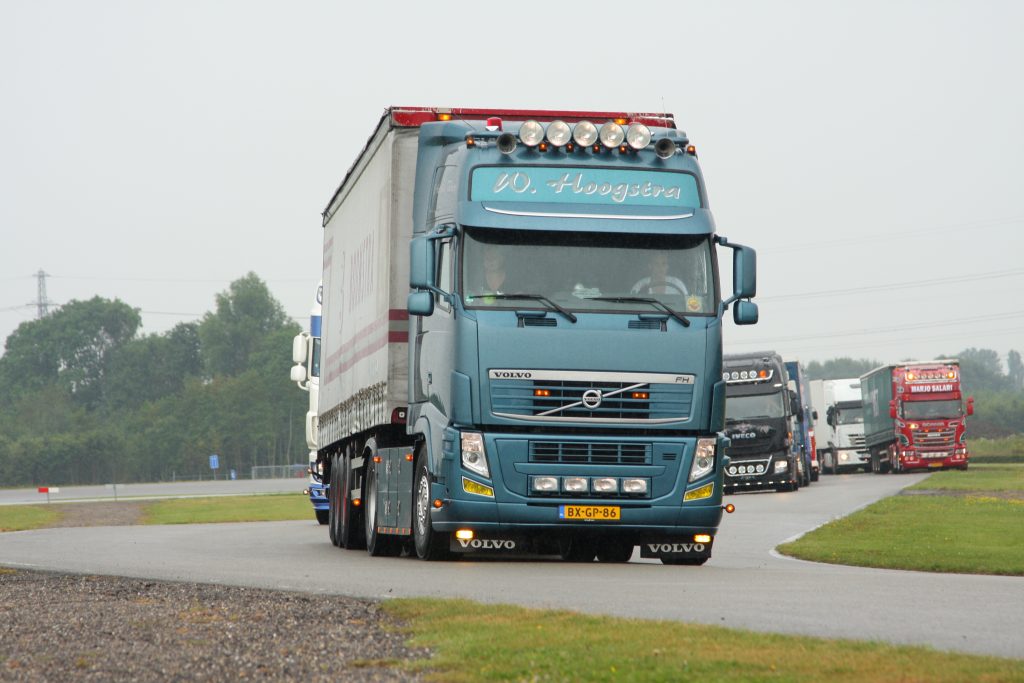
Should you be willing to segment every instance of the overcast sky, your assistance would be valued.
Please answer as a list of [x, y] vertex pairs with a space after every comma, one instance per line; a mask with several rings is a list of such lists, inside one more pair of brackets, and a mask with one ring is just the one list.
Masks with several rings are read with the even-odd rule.
[[758, 249], [760, 324], [726, 330], [726, 351], [773, 349], [805, 361], [849, 356], [891, 361], [953, 353], [967, 347], [1024, 350], [1024, 2], [830, 2], [464, 3], [419, 3], [413, 11], [394, 3], [0, 0], [0, 339], [36, 314], [36, 271], [47, 271], [47, 295], [55, 303], [100, 296], [120, 299], [142, 310], [143, 333], [161, 332], [212, 309], [214, 295], [251, 270], [264, 279], [289, 313], [305, 325], [321, 266], [321, 211], [388, 105], [670, 111], [698, 149], [720, 234]]

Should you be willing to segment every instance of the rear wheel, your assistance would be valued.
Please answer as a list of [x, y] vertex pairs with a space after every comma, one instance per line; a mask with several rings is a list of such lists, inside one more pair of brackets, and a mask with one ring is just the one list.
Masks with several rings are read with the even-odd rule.
[[623, 563], [627, 562], [631, 559], [634, 549], [634, 545], [631, 541], [617, 540], [607, 540], [600, 542], [597, 546], [597, 550], [596, 554], [598, 561], [606, 563]]
[[332, 455], [330, 462], [330, 470], [328, 494], [328, 518], [329, 536], [333, 545], [340, 546], [338, 528], [340, 517], [339, 497], [341, 488], [341, 484], [339, 480], [340, 468], [340, 459], [338, 455]]
[[352, 467], [351, 450], [347, 450], [345, 454], [339, 457], [338, 462], [340, 467], [339, 478], [341, 485], [339, 493], [339, 521], [338, 528], [339, 544], [343, 547], [350, 549], [364, 549], [366, 545], [364, 528], [360, 513], [360, 509], [355, 506], [352, 496], [352, 491], [356, 484], [356, 477]]
[[437, 531], [433, 529], [430, 517], [432, 501], [430, 491], [431, 478], [424, 450], [420, 447], [416, 463], [416, 476], [414, 489], [413, 512], [413, 543], [416, 554], [420, 559], [431, 561], [446, 559], [451, 556], [450, 544], [450, 533]]
[[401, 551], [401, 539], [395, 536], [378, 532], [379, 518], [378, 494], [379, 490], [378, 477], [378, 463], [373, 461], [373, 457], [376, 453], [375, 441], [370, 440], [365, 448], [364, 456], [367, 460], [367, 475], [364, 498], [365, 514], [364, 512], [366, 545], [367, 552], [372, 556], [398, 556]]

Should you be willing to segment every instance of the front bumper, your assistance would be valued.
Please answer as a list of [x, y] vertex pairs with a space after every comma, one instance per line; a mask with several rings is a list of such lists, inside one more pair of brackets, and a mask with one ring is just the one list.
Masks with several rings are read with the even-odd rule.
[[[776, 453], [738, 458], [732, 456], [728, 466], [725, 470], [724, 488], [726, 492], [733, 492], [743, 490], [756, 490], [784, 486], [792, 483], [795, 475], [792, 471], [792, 465], [786, 453], [781, 451]], [[787, 462], [786, 468], [776, 473], [775, 468], [777, 462]]]
[[326, 486], [322, 483], [317, 481], [311, 480], [308, 489], [310, 502], [315, 510], [329, 510], [329, 505], [326, 493]]
[[969, 453], [914, 451], [908, 452], [904, 449], [899, 456], [901, 469], [909, 471], [914, 470], [922, 470], [956, 468], [965, 467], [969, 460]]
[[866, 450], [844, 449], [838, 449], [836, 455], [836, 464], [838, 469], [853, 468], [861, 468], [870, 466], [871, 462], [871, 457], [870, 452]]

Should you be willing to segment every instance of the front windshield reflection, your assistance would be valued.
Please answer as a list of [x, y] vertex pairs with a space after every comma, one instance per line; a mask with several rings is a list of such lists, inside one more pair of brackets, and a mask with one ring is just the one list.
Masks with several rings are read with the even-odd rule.
[[544, 304], [535, 300], [506, 298], [515, 294], [528, 294], [543, 297], [569, 310], [618, 310], [657, 314], [659, 308], [638, 302], [614, 302], [597, 300], [612, 297], [651, 298], [685, 315], [714, 315], [717, 299], [713, 254], [708, 236], [635, 235], [565, 232], [519, 231], [467, 228], [463, 243], [461, 293], [467, 307], [544, 308]]

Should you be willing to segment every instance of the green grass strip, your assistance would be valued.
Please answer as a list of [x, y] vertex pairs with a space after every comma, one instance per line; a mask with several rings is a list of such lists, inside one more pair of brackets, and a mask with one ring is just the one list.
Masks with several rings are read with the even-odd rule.
[[59, 506], [43, 505], [5, 505], [0, 507], [0, 532], [28, 530], [42, 528], [50, 526], [60, 519], [61, 515]]
[[948, 495], [900, 495], [880, 501], [848, 517], [834, 521], [778, 549], [782, 553], [803, 559], [838, 564], [940, 572], [1024, 575], [1024, 500], [1006, 500], [983, 495], [952, 496]]
[[384, 603], [384, 609], [407, 623], [413, 646], [431, 648], [434, 657], [408, 664], [431, 680], [456, 683], [482, 681], [826, 681], [1024, 681], [1024, 661], [935, 652], [929, 648], [769, 634], [673, 622], [589, 616], [562, 611], [535, 610], [510, 606], [484, 605], [463, 600], [403, 599]]
[[972, 464], [967, 471], [951, 471], [936, 472], [922, 482], [910, 487], [911, 490], [1005, 491], [1024, 491], [1024, 465], [1014, 464], [988, 464], [978, 465]]
[[205, 523], [310, 520], [315, 519], [308, 497], [294, 494], [276, 494], [272, 495], [262, 495], [172, 499], [157, 501], [147, 505], [141, 521], [145, 524], [190, 524]]

